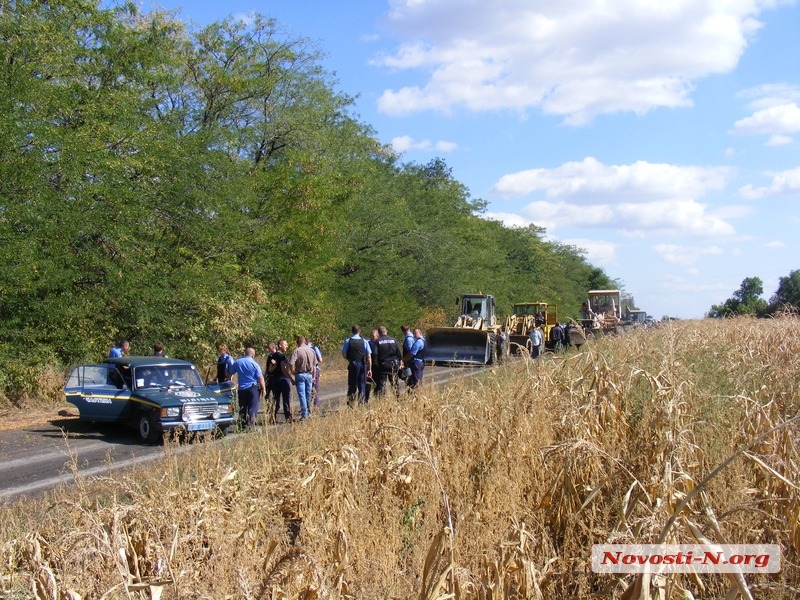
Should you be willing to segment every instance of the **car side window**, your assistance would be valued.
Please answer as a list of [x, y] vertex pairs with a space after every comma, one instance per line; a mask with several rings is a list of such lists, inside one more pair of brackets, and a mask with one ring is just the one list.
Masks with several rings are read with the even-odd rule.
[[124, 389], [124, 383], [121, 374], [114, 368], [108, 369], [107, 384], [114, 387], [118, 389]]
[[128, 365], [120, 365], [115, 368], [111, 367], [113, 368], [121, 378], [123, 382], [129, 389], [133, 389], [133, 385], [131, 369]]

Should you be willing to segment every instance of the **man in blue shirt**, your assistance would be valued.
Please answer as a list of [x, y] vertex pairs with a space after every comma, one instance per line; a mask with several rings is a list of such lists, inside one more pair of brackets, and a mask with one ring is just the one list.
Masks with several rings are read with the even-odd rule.
[[410, 326], [404, 324], [400, 327], [403, 335], [403, 342], [402, 353], [404, 356], [410, 351], [412, 346], [414, 342], [414, 337], [412, 332]]
[[128, 340], [120, 340], [115, 346], [110, 349], [109, 354], [109, 358], [120, 358], [127, 354], [130, 346]]
[[240, 423], [251, 427], [255, 424], [258, 413], [260, 398], [265, 396], [265, 383], [261, 367], [255, 360], [255, 349], [247, 348], [244, 355], [233, 363], [229, 373], [238, 375], [238, 388], [239, 416]]
[[543, 339], [541, 329], [536, 325], [531, 331], [530, 335], [529, 335], [531, 343], [531, 357], [534, 359], [538, 359], [540, 355], [541, 347]]
[[423, 378], [425, 341], [419, 328], [415, 328], [413, 332], [413, 342], [410, 348], [404, 355], [403, 359], [405, 366], [410, 367], [411, 371], [411, 375], [406, 381], [407, 389], [414, 389], [420, 386]]
[[234, 362], [233, 358], [228, 351], [228, 347], [224, 344], [220, 344], [218, 347], [217, 372], [217, 382], [222, 383], [231, 379], [231, 368]]
[[352, 326], [352, 336], [346, 339], [342, 348], [342, 356], [348, 360], [348, 383], [347, 400], [348, 406], [352, 406], [356, 403], [366, 403], [366, 378], [372, 376], [371, 367], [371, 349], [369, 343], [360, 336], [361, 329], [357, 324]]

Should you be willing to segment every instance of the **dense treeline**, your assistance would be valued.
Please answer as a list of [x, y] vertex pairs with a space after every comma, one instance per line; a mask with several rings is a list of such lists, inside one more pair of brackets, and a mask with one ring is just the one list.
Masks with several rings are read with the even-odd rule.
[[229, 20], [195, 31], [166, 13], [141, 14], [133, 3], [105, 9], [97, 0], [0, 1], [0, 258], [4, 266], [0, 275], [0, 388], [11, 394], [31, 385], [37, 365], [63, 365], [102, 357], [115, 338], [130, 338], [134, 352], [145, 353], [155, 339], [166, 343], [169, 354], [207, 361], [220, 340], [236, 348], [311, 331], [320, 343], [338, 341], [349, 324], [382, 322], [395, 329], [402, 321], [432, 324], [450, 318], [456, 294], [467, 291], [494, 292], [503, 311], [516, 301], [545, 300], [558, 303], [563, 314], [574, 314], [588, 289], [613, 285], [604, 272], [587, 263], [578, 249], [543, 240], [543, 230], [512, 228], [481, 218], [483, 207], [438, 158], [424, 165], [401, 162], [352, 112], [353, 99], [335, 89], [336, 81], [321, 67], [321, 52], [304, 39], [287, 36], [273, 20], [259, 16], [247, 23]]
[[778, 288], [768, 302], [762, 298], [764, 292], [763, 281], [758, 277], [748, 277], [743, 280], [739, 289], [732, 293], [732, 297], [720, 304], [712, 306], [707, 314], [708, 317], [717, 318], [733, 317], [743, 315], [754, 315], [760, 317], [769, 317], [781, 312], [800, 312], [800, 270], [791, 270], [788, 276], [780, 277]]

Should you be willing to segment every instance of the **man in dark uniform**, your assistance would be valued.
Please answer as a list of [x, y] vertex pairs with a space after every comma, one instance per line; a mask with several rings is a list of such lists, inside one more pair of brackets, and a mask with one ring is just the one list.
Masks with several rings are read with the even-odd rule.
[[553, 351], [556, 353], [561, 353], [563, 350], [565, 333], [563, 328], [560, 323], [556, 323], [556, 325], [551, 329], [550, 334], [550, 339], [552, 343], [553, 347]]
[[361, 330], [357, 324], [352, 326], [352, 336], [346, 339], [342, 348], [342, 355], [348, 362], [348, 383], [347, 400], [349, 407], [356, 403], [364, 403], [366, 398], [366, 378], [372, 376], [371, 353], [370, 345], [360, 335]]
[[378, 330], [379, 337], [376, 343], [377, 349], [375, 358], [375, 362], [377, 373], [375, 394], [384, 394], [391, 389], [397, 395], [397, 382], [400, 363], [402, 359], [402, 354], [399, 346], [396, 340], [388, 334], [386, 326], [380, 326]]
[[282, 407], [285, 422], [292, 422], [292, 415], [290, 403], [292, 380], [288, 359], [286, 355], [288, 348], [288, 342], [280, 339], [277, 349], [268, 356], [268, 370], [272, 376], [273, 393], [275, 398], [274, 421], [276, 422]]

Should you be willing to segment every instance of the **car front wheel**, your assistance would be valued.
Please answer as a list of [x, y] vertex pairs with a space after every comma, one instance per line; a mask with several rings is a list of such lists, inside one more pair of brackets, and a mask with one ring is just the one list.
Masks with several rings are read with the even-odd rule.
[[156, 427], [154, 415], [151, 413], [141, 413], [138, 424], [138, 434], [141, 441], [148, 444], [154, 444], [158, 439], [158, 432]]

